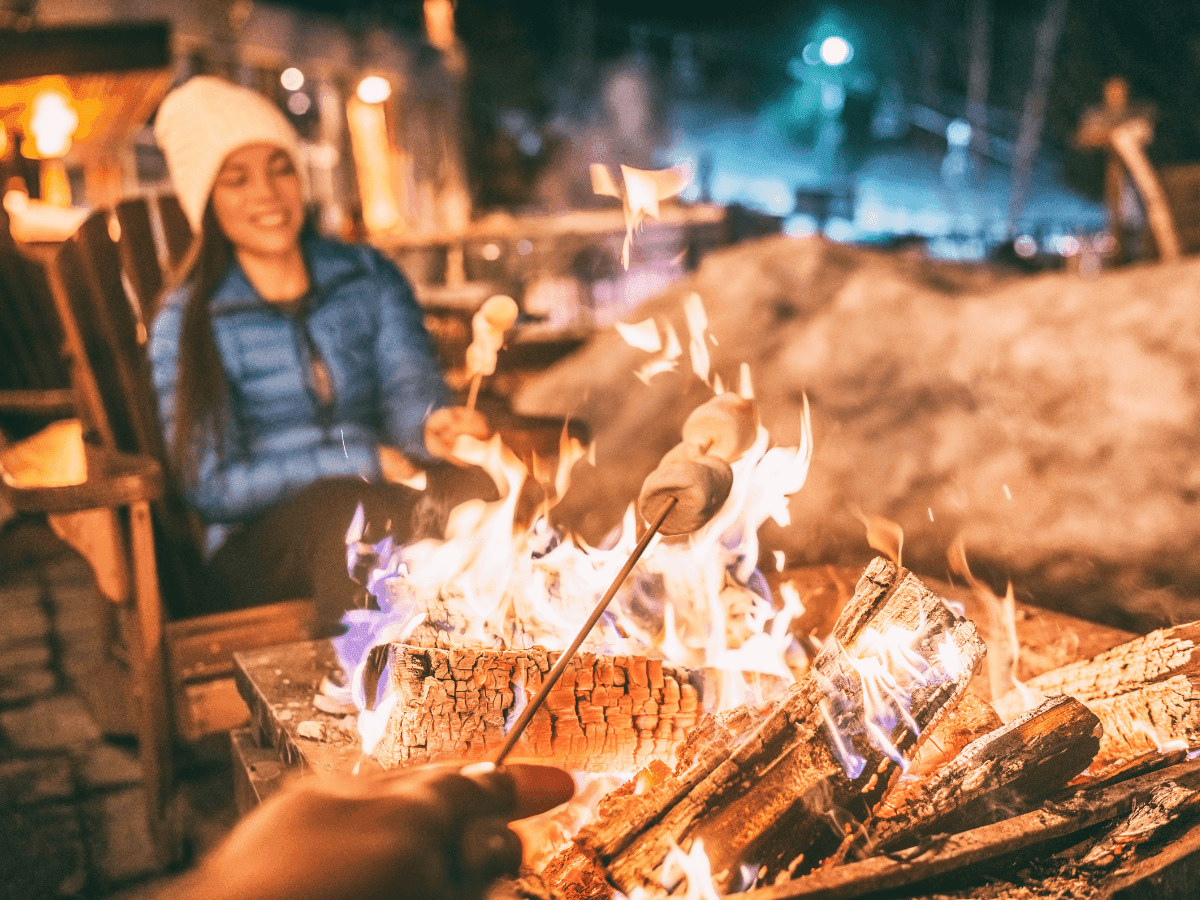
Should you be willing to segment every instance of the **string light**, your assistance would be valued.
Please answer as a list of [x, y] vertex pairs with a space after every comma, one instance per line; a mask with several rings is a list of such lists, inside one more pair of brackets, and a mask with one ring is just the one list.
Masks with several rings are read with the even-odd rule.
[[362, 78], [355, 93], [362, 102], [370, 104], [382, 103], [390, 97], [392, 88], [388, 80], [380, 76], [373, 75]]

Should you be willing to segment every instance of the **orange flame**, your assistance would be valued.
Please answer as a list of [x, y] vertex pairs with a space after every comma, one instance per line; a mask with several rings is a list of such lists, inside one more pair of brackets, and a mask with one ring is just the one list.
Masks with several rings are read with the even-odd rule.
[[855, 511], [854, 515], [862, 522], [866, 529], [868, 545], [873, 549], [885, 555], [899, 568], [902, 564], [902, 554], [904, 534], [900, 525], [892, 521], [880, 516], [865, 514], [860, 511]]
[[1004, 598], [997, 597], [990, 587], [973, 576], [968, 565], [964, 542], [960, 537], [953, 542], [947, 553], [950, 570], [964, 578], [974, 595], [987, 611], [989, 622], [986, 661], [990, 689], [993, 698], [998, 698], [1015, 689], [1022, 701], [1010, 709], [1006, 706], [1003, 713], [1009, 716], [1008, 720], [1039, 705], [1044, 699], [1040, 694], [1027, 688], [1016, 676], [1020, 655], [1020, 643], [1016, 630], [1015, 600], [1011, 580], [1008, 584]]
[[[710, 864], [701, 838], [696, 838], [686, 853], [674, 840], [670, 840], [670, 848], [662, 865], [661, 882], [664, 887], [675, 896], [683, 896], [685, 900], [721, 900], [712, 876]], [[686, 884], [686, 889], [681, 895], [678, 888]]]
[[[427, 539], [387, 551], [368, 581], [381, 607], [346, 622], [359, 631], [339, 646], [357, 647], [394, 623], [422, 616], [420, 639], [441, 644], [525, 649], [536, 643], [553, 651], [570, 644], [585, 616], [627, 560], [638, 537], [636, 509], [631, 505], [621, 526], [598, 548], [555, 533], [546, 514], [568, 490], [570, 469], [589, 452], [569, 437], [564, 429], [552, 491], [538, 460], [533, 473], [546, 488], [546, 503], [529, 525], [517, 523], [518, 498], [528, 473], [520, 461], [497, 437], [486, 443], [464, 436], [455, 445], [455, 456], [486, 469], [498, 486], [500, 500], [470, 500], [451, 511], [443, 539]], [[806, 399], [797, 447], [775, 447], [760, 423], [752, 446], [732, 464], [734, 482], [727, 501], [706, 525], [683, 539], [654, 539], [585, 642], [584, 651], [654, 656], [674, 665], [710, 670], [702, 699], [706, 710], [724, 709], [751, 699], [767, 699], [792, 682], [808, 663], [789, 628], [804, 608], [793, 586], [781, 593], [778, 608], [757, 568], [759, 556], [758, 529], [769, 517], [782, 526], [790, 524], [789, 498], [804, 485], [812, 455], [811, 417]], [[691, 319], [693, 346], [705, 346], [704, 317], [697, 297]], [[666, 351], [682, 352], [672, 330], [666, 328]], [[747, 369], [741, 369], [742, 393], [753, 396]], [[636, 331], [645, 339], [651, 330], [640, 326]]]

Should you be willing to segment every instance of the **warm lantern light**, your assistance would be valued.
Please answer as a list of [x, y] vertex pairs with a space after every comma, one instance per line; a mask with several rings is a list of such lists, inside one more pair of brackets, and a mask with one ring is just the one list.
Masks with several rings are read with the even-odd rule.
[[356, 91], [357, 96], [363, 103], [374, 104], [382, 103], [390, 97], [392, 90], [390, 83], [384, 77], [372, 75], [364, 78], [360, 81]]
[[446, 51], [454, 47], [457, 42], [454, 21], [454, 3], [450, 0], [424, 0], [423, 6], [426, 34], [430, 44], [440, 50]]
[[66, 98], [57, 92], [49, 92], [38, 95], [34, 100], [29, 126], [37, 156], [44, 159], [62, 157], [69, 151], [73, 136], [79, 124], [79, 116]]
[[391, 147], [384, 108], [377, 103], [366, 102], [359, 98], [351, 98], [347, 105], [347, 116], [351, 145], [357, 170], [364, 223], [370, 232], [384, 231], [397, 227], [401, 222], [401, 209], [394, 151]]
[[289, 67], [282, 72], [280, 78], [281, 83], [284, 88], [290, 91], [297, 91], [301, 89], [305, 82], [305, 77], [299, 69], [294, 67]]

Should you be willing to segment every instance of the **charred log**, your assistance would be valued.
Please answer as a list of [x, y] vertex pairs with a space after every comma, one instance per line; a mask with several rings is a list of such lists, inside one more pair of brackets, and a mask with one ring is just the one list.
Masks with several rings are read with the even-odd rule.
[[1081, 791], [1059, 803], [1049, 804], [1021, 815], [892, 854], [878, 856], [834, 868], [820, 870], [793, 881], [747, 892], [744, 900], [844, 900], [909, 885], [1022, 851], [1032, 853], [1034, 848], [1128, 814], [1137, 804], [1145, 802], [1159, 786], [1173, 781], [1186, 790], [1194, 792], [1200, 787], [1200, 761], [1195, 761], [1112, 785]]
[[[674, 760], [675, 751], [695, 725], [699, 708], [699, 692], [686, 673], [652, 658], [581, 654], [568, 667], [523, 736], [517, 753], [550, 759], [567, 768], [582, 771], [631, 772], [653, 760]], [[526, 651], [447, 649], [392, 645], [389, 668], [392, 685], [399, 698], [374, 755], [385, 768], [439, 758], [478, 758], [497, 748], [504, 740], [507, 720], [514, 719], [557, 659], [559, 653], [536, 647]]]
[[1141, 848], [1161, 839], [1166, 831], [1176, 822], [1200, 808], [1200, 793], [1193, 787], [1185, 787], [1173, 781], [1168, 781], [1156, 787], [1148, 798], [1136, 805], [1131, 814], [1091, 848], [1078, 864], [1080, 869], [1114, 869], [1126, 864], [1133, 859]]
[[1044, 801], [1088, 766], [1099, 746], [1102, 729], [1098, 718], [1074, 698], [1061, 696], [1051, 699], [1013, 722], [971, 743], [951, 762], [931, 776], [893, 790], [885, 800], [888, 816], [877, 820], [871, 831], [871, 849], [885, 851], [912, 845], [931, 834], [961, 832], [1025, 812]]

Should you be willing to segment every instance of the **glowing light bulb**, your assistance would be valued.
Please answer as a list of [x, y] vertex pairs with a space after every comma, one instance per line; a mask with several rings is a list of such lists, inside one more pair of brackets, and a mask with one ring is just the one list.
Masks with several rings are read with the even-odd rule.
[[831, 66], [839, 66], [849, 62], [853, 54], [852, 46], [843, 38], [839, 36], [830, 36], [823, 41], [820, 46], [820, 57], [822, 61]]
[[373, 104], [382, 103], [390, 97], [392, 90], [390, 83], [384, 77], [372, 75], [364, 78], [360, 81], [356, 91], [357, 96], [362, 102]]
[[290, 91], [297, 91], [301, 89], [305, 82], [305, 77], [301, 71], [295, 67], [289, 67], [282, 72], [280, 78], [281, 83], [284, 88]]
[[297, 92], [291, 95], [287, 101], [287, 106], [290, 112], [297, 116], [301, 116], [308, 112], [311, 106], [311, 100], [306, 94]]
[[55, 158], [64, 156], [71, 147], [72, 138], [79, 124], [78, 114], [63, 95], [56, 92], [47, 92], [39, 95], [33, 102], [33, 111], [30, 120], [30, 130], [33, 135], [37, 154], [43, 158]]

